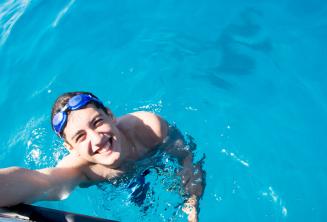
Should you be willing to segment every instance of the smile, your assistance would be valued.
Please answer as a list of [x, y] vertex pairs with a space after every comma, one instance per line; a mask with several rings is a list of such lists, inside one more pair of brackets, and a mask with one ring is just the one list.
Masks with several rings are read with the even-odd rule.
[[100, 154], [102, 155], [107, 154], [107, 155], [112, 153], [113, 151], [113, 147], [114, 137], [111, 135], [110, 135], [106, 143], [104, 144], [95, 151], [94, 154]]

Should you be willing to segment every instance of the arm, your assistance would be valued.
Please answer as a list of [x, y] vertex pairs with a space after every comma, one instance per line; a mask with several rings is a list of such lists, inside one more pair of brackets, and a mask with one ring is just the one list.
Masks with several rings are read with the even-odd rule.
[[186, 143], [183, 136], [177, 128], [173, 127], [169, 127], [168, 137], [168, 141], [164, 144], [166, 152], [178, 159], [179, 163], [182, 167], [181, 171], [178, 173], [181, 177], [185, 193], [188, 197], [184, 205], [183, 211], [189, 215], [188, 218], [189, 221], [198, 221], [199, 198], [202, 197], [205, 183], [205, 173], [202, 166], [203, 164], [204, 158], [194, 164], [193, 154], [196, 144], [192, 140], [188, 143]]
[[198, 221], [199, 202], [199, 198], [202, 197], [203, 193], [204, 185], [204, 172], [202, 168], [203, 159], [198, 162], [199, 163], [193, 164], [193, 158], [191, 155], [186, 157], [183, 161], [183, 168], [181, 172], [180, 173], [182, 178], [182, 182], [184, 186], [185, 191], [188, 196], [188, 197], [184, 205], [183, 211], [187, 214], [189, 215], [187, 220], [194, 222]]
[[66, 198], [74, 188], [84, 180], [84, 177], [78, 168], [63, 168], [59, 167], [55, 168], [49, 168], [38, 170], [29, 170], [24, 168], [14, 167], [9, 167], [11, 168], [0, 169], [0, 207], [15, 205], [21, 203], [32, 202], [42, 200], [60, 200]]

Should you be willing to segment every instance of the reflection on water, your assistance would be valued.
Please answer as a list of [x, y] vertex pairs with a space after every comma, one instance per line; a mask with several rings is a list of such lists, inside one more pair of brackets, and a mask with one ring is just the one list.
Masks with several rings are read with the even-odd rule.
[[24, 13], [26, 9], [30, 2], [29, 0], [7, 0], [9, 1], [4, 1], [4, 3], [0, 5], [0, 48], [5, 43], [11, 32], [15, 24]]
[[54, 21], [53, 20], [52, 27], [55, 28], [63, 17], [69, 10], [75, 2], [77, 0], [70, 0], [70, 1], [59, 13]]
[[239, 16], [234, 23], [232, 23], [225, 28], [217, 41], [217, 47], [221, 48], [222, 52], [222, 56], [220, 64], [217, 67], [217, 73], [221, 73], [234, 74], [239, 75], [250, 74], [254, 71], [255, 67], [255, 59], [246, 52], [246, 50], [250, 49], [262, 52], [263, 53], [268, 53], [272, 50], [272, 45], [268, 38], [261, 35], [262, 28], [257, 21], [263, 16], [260, 11], [251, 9], [246, 9], [241, 12]]
[[138, 36], [137, 40], [146, 50], [143, 55], [150, 55], [150, 59], [155, 63], [159, 62], [157, 67], [161, 67], [161, 63], [174, 63], [178, 62], [177, 67], [182, 66], [184, 70], [180, 72], [175, 70], [171, 70], [176, 78], [182, 73], [189, 72], [195, 80], [199, 79], [209, 82], [216, 87], [227, 90], [232, 88], [233, 84], [228, 76], [241, 76], [253, 74], [256, 69], [257, 57], [257, 53], [264, 55], [270, 55], [273, 49], [273, 44], [265, 29], [260, 22], [264, 16], [263, 12], [257, 9], [249, 8], [245, 8], [236, 16], [220, 32], [212, 33], [210, 35], [217, 35], [217, 39], [213, 41], [208, 41], [185, 34], [171, 32], [170, 30], [155, 30], [151, 33], [145, 32]]
[[267, 190], [268, 191], [264, 191], [261, 193], [263, 197], [267, 197], [271, 201], [280, 209], [280, 212], [283, 217], [286, 217], [288, 212], [286, 207], [283, 202], [283, 201], [279, 196], [273, 189], [270, 185]]
[[228, 90], [232, 88], [233, 84], [229, 79], [229, 75], [237, 75], [239, 76], [252, 74], [256, 68], [256, 57], [252, 54], [258, 52], [267, 55], [269, 55], [273, 49], [273, 45], [269, 37], [265, 33], [264, 29], [259, 22], [264, 15], [261, 11], [249, 8], [248, 8], [241, 11], [231, 23], [225, 27], [219, 35], [216, 41], [208, 44], [199, 42], [201, 46], [202, 54], [209, 53], [207, 54], [212, 55], [215, 60], [211, 62], [209, 66], [198, 71], [198, 74], [193, 75], [193, 77], [205, 80], [209, 82], [214, 86], [218, 88]]

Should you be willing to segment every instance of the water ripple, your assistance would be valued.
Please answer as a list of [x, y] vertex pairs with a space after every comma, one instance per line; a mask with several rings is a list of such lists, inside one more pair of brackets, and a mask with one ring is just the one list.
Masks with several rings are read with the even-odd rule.
[[3, 3], [5, 4], [0, 5], [0, 47], [5, 43], [9, 36], [13, 27], [20, 17], [22, 16], [30, 2], [30, 0], [23, 0], [19, 1], [15, 0], [10, 0]]
[[271, 186], [269, 186], [267, 191], [262, 192], [261, 194], [262, 196], [270, 198], [273, 203], [277, 204], [278, 208], [279, 206], [281, 210], [281, 213], [284, 217], [287, 216], [288, 211], [287, 210], [286, 206], [284, 205], [283, 201], [279, 196], [274, 190]]
[[51, 87], [56, 80], [58, 76], [59, 75], [55, 75], [49, 82], [49, 83], [40, 89], [35, 90], [31, 96], [28, 98], [31, 99], [40, 94], [46, 91], [48, 92], [46, 93], [50, 93], [52, 92]]
[[63, 17], [69, 10], [73, 4], [74, 4], [76, 0], [71, 0], [59, 13], [56, 18], [52, 24], [53, 29], [54, 28], [57, 27], [57, 26]]
[[221, 152], [222, 153], [226, 155], [227, 156], [229, 156], [236, 161], [242, 164], [243, 166], [248, 167], [250, 166], [248, 162], [239, 158], [235, 153], [227, 151], [226, 149], [222, 149]]

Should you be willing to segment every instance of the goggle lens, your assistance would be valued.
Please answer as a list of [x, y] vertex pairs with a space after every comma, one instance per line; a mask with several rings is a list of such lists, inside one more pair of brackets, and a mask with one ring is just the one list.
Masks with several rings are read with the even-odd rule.
[[86, 105], [91, 101], [97, 102], [98, 104], [103, 105], [101, 101], [94, 97], [90, 95], [86, 94], [79, 94], [69, 99], [68, 103], [61, 110], [61, 111], [55, 114], [52, 121], [53, 128], [57, 135], [61, 137], [61, 133], [67, 120], [67, 110], [75, 110], [83, 108]]
[[[82, 107], [90, 101], [92, 97], [88, 95], [80, 94], [81, 95], [77, 95], [71, 98], [68, 102], [68, 108], [69, 106], [71, 110], [77, 109]], [[83, 99], [84, 97], [84, 101]]]

